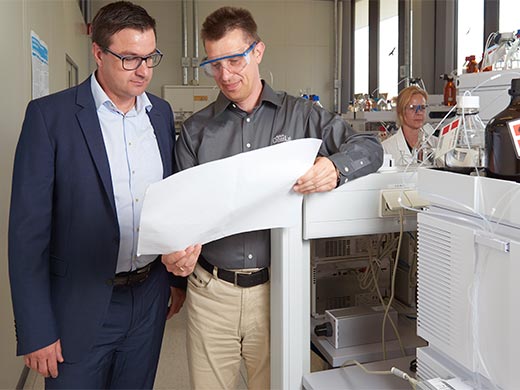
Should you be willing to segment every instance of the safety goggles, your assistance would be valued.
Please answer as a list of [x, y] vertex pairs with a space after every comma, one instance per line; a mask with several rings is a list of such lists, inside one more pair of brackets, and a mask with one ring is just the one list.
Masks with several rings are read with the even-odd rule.
[[212, 59], [204, 59], [199, 66], [203, 68], [204, 72], [210, 77], [218, 76], [223, 69], [226, 69], [228, 72], [236, 74], [241, 72], [250, 62], [250, 57], [249, 55], [256, 45], [258, 43], [255, 41], [242, 53], [227, 55]]
[[406, 106], [406, 109], [417, 114], [420, 111], [424, 112], [427, 109], [428, 105], [422, 104], [420, 105], [410, 105]]

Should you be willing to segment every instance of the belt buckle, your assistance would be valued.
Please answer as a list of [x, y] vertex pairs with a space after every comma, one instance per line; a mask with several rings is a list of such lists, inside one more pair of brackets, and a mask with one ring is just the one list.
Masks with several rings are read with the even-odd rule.
[[238, 285], [238, 276], [241, 275], [250, 275], [254, 273], [255, 272], [239, 272], [235, 271], [234, 274], [234, 284], [235, 288], [237, 286], [242, 287]]

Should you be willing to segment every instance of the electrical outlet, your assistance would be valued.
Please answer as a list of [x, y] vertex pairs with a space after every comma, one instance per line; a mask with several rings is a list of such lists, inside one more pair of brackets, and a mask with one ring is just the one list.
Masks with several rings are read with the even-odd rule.
[[413, 208], [421, 208], [429, 206], [431, 204], [426, 200], [422, 198], [421, 198], [416, 190], [405, 190], [404, 193], [409, 202]]
[[[380, 194], [380, 199], [379, 216], [381, 217], [398, 216], [400, 213], [403, 205], [407, 207], [411, 207], [411, 205], [406, 197], [403, 189], [394, 189], [390, 190], [382, 190]], [[409, 211], [405, 209], [404, 212]]]
[[414, 210], [410, 210], [409, 208], [417, 209], [428, 206], [429, 202], [419, 197], [417, 191], [412, 189], [387, 189], [380, 192], [379, 216], [382, 217], [399, 216], [401, 209], [405, 208], [403, 212], [406, 215], [410, 215], [414, 213]]

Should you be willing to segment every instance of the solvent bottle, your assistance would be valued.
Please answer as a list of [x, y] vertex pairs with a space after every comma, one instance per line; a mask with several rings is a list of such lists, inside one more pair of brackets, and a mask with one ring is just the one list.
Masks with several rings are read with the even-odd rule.
[[445, 169], [461, 173], [469, 173], [478, 169], [485, 168], [486, 164], [485, 143], [485, 126], [478, 114], [479, 110], [479, 96], [459, 96], [457, 104], [457, 115], [460, 120], [458, 134], [456, 142], [456, 147], [445, 155]]
[[456, 88], [453, 77], [452, 75], [444, 75], [444, 78], [446, 81], [444, 88], [443, 100], [443, 104], [447, 106], [452, 106], [456, 105]]
[[508, 92], [511, 97], [511, 101], [508, 107], [491, 119], [486, 128], [485, 141], [488, 164], [486, 170], [487, 176], [506, 180], [510, 180], [520, 182], [520, 125], [515, 125], [515, 121], [520, 120], [520, 79], [513, 79], [511, 82], [511, 88]]
[[476, 61], [475, 55], [470, 55], [465, 58], [466, 61], [465, 66], [465, 73], [473, 73], [478, 72], [478, 65]]

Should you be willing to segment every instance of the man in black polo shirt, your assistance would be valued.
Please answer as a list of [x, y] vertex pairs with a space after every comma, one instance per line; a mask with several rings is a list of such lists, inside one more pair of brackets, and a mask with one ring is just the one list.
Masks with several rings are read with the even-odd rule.
[[[329, 191], [349, 180], [374, 172], [381, 166], [383, 158], [382, 147], [374, 136], [356, 133], [338, 116], [303, 99], [274, 91], [260, 77], [259, 66], [266, 47], [257, 34], [257, 25], [248, 10], [224, 6], [209, 15], [204, 22], [201, 34], [207, 57], [201, 64], [207, 74], [214, 78], [221, 91], [216, 101], [192, 116], [184, 124], [176, 149], [176, 160], [180, 170], [278, 143], [301, 138], [320, 138], [323, 143], [313, 167], [294, 184], [294, 191], [304, 194]], [[188, 317], [187, 336], [190, 377], [195, 389], [235, 388], [242, 357], [246, 364], [249, 389], [270, 389], [270, 306], [269, 298], [270, 230], [262, 230], [233, 235], [205, 244], [196, 265], [174, 255], [163, 257], [163, 261], [172, 272], [178, 275], [189, 275], [187, 298]]]

